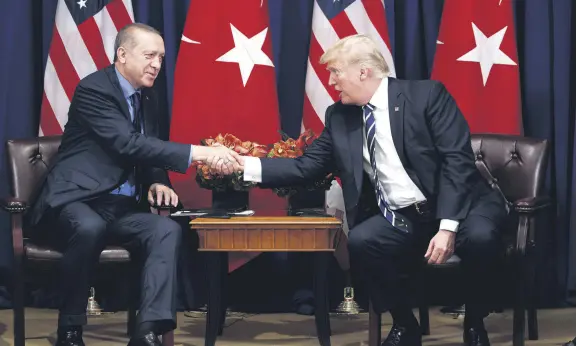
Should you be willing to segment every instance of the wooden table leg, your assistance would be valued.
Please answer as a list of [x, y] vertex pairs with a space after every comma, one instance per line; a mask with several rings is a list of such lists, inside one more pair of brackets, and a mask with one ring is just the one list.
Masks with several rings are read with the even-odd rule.
[[369, 300], [369, 346], [380, 346], [381, 342], [381, 314], [377, 312], [371, 300]]
[[314, 268], [315, 266], [314, 281], [315, 307], [315, 320], [318, 340], [321, 346], [331, 346], [330, 339], [331, 332], [329, 314], [329, 302], [327, 292], [327, 276], [329, 260], [332, 253], [326, 252], [317, 252], [315, 255], [315, 259]]
[[206, 257], [207, 261], [208, 293], [208, 300], [205, 336], [205, 346], [214, 346], [218, 335], [222, 328], [222, 318], [223, 314], [222, 311], [223, 305], [222, 301], [223, 275], [222, 271], [223, 267], [222, 260], [227, 257], [225, 252], [208, 252]]

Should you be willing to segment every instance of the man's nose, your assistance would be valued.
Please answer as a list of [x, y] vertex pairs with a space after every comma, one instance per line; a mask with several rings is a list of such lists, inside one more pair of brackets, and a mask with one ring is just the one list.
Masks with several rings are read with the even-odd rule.
[[156, 58], [152, 60], [151, 66], [154, 68], [159, 69], [161, 65], [160, 60], [159, 58]]
[[328, 84], [331, 86], [336, 84], [336, 83], [333, 77], [331, 75], [329, 78]]

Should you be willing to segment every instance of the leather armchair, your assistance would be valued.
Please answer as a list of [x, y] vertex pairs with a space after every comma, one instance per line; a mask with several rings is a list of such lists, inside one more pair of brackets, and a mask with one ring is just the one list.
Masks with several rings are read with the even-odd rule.
[[[11, 196], [1, 201], [2, 208], [10, 213], [11, 219], [12, 241], [14, 255], [13, 268], [13, 306], [15, 346], [25, 346], [24, 288], [24, 284], [29, 281], [38, 279], [40, 273], [36, 270], [36, 275], [30, 275], [34, 270], [40, 268], [45, 272], [47, 268], [53, 267], [62, 257], [61, 253], [51, 248], [35, 244], [33, 240], [27, 237], [26, 230], [23, 226], [23, 217], [28, 207], [33, 203], [35, 196], [46, 176], [60, 145], [61, 136], [49, 136], [32, 139], [12, 140], [7, 141], [6, 145], [10, 180]], [[129, 270], [130, 275], [139, 275], [139, 270], [132, 265], [130, 253], [122, 247], [110, 247], [106, 248], [100, 255], [99, 264], [108, 270], [112, 267]], [[133, 301], [129, 304], [127, 328], [128, 336], [133, 331], [136, 315], [136, 310], [138, 294], [133, 294]], [[130, 280], [131, 286], [131, 292], [139, 292], [139, 281], [137, 276]], [[158, 207], [158, 213], [167, 214], [167, 210]]]
[[[550, 144], [545, 140], [525, 137], [494, 134], [474, 134], [471, 139], [476, 165], [482, 175], [504, 198], [509, 209], [509, 215], [503, 229], [506, 248], [507, 263], [511, 264], [512, 274], [515, 278], [514, 289], [515, 294], [513, 328], [513, 346], [523, 346], [525, 335], [525, 311], [528, 315], [528, 335], [530, 340], [538, 340], [537, 312], [532, 298], [535, 285], [535, 274], [536, 232], [542, 232], [538, 220], [543, 216], [543, 212], [551, 203], [549, 197], [544, 195], [544, 185]], [[380, 316], [369, 307], [369, 345], [380, 345]], [[419, 310], [420, 324], [424, 334], [429, 334], [429, 323], [428, 306], [424, 290], [426, 286], [421, 283]], [[460, 259], [454, 255], [448, 262], [440, 266], [427, 266], [429, 267], [458, 268]]]

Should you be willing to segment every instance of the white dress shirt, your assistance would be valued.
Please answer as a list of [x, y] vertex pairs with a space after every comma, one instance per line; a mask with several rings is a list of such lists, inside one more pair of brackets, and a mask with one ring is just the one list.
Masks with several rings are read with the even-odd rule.
[[[373, 113], [375, 120], [376, 131], [375, 136], [375, 157], [377, 165], [377, 176], [383, 190], [385, 200], [393, 211], [427, 199], [410, 178], [403, 166], [395, 148], [391, 132], [388, 104], [388, 78], [383, 78], [382, 82], [369, 102], [375, 107]], [[244, 176], [244, 181], [262, 182], [262, 169], [259, 157], [245, 157]], [[363, 167], [374, 186], [373, 171], [371, 166], [364, 128], [364, 116], [363, 119]], [[454, 220], [442, 219], [439, 229], [457, 232], [459, 222]]]

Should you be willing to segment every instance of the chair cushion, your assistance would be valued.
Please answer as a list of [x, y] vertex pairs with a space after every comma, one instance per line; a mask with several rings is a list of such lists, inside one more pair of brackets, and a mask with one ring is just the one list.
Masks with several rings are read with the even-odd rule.
[[[62, 253], [57, 251], [52, 248], [46, 246], [42, 246], [28, 242], [25, 245], [25, 255], [28, 260], [37, 261], [59, 261], [62, 257]], [[109, 263], [130, 262], [130, 253], [124, 248], [116, 246], [109, 246], [101, 253], [99, 261], [101, 263]]]

